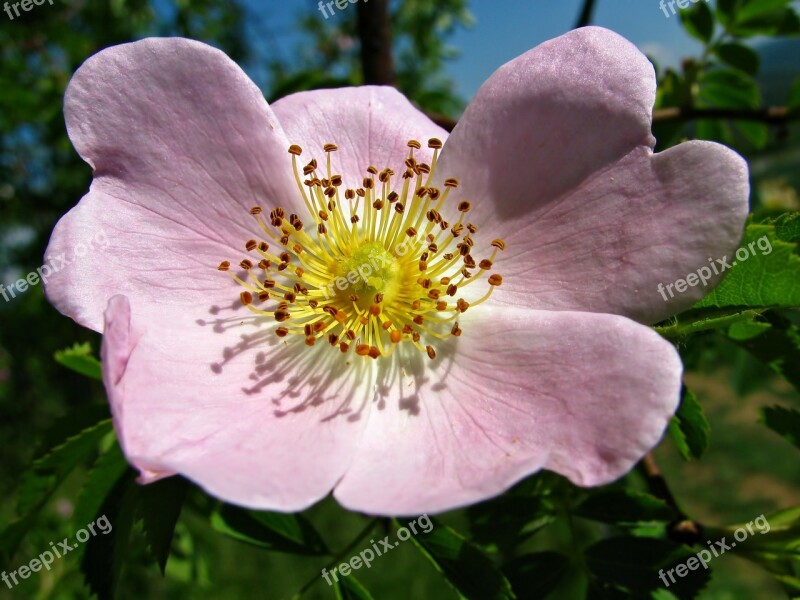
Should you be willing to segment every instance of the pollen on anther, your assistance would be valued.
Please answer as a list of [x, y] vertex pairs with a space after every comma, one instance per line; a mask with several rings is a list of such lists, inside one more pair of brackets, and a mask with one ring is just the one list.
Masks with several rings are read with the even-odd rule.
[[491, 286], [498, 286], [502, 285], [502, 276], [499, 274], [493, 274], [493, 275], [489, 277], [488, 282]]
[[[363, 188], [343, 188], [344, 175], [336, 173], [330, 153], [339, 150], [335, 144], [321, 144], [328, 156], [321, 172], [314, 157], [301, 163], [294, 158], [304, 152], [298, 144], [289, 147], [298, 188], [305, 201], [309, 212], [290, 214], [279, 207], [262, 209], [259, 205], [250, 209], [269, 244], [256, 233], [242, 244], [247, 252], [259, 251], [238, 263], [249, 277], [232, 276], [244, 288], [239, 299], [254, 312], [274, 316], [277, 322], [290, 321], [291, 325], [274, 329], [280, 338], [299, 333], [309, 347], [319, 339], [346, 354], [351, 345], [359, 355], [376, 359], [394, 353], [387, 345], [409, 341], [432, 359], [437, 355], [428, 336], [442, 338], [461, 335], [459, 324], [453, 321], [471, 305], [458, 295], [465, 283], [487, 275], [489, 290], [474, 304], [481, 304], [491, 296], [491, 289], [502, 284], [502, 276], [493, 274], [496, 253], [481, 259], [471, 255], [480, 242], [472, 240], [478, 229], [463, 216], [473, 208], [467, 199], [445, 205], [448, 189], [460, 187], [457, 179], [451, 177], [435, 187], [429, 184], [444, 144], [439, 138], [429, 138], [426, 145], [434, 151], [429, 164], [417, 152], [423, 145], [410, 139], [404, 163], [396, 164], [398, 175], [386, 165], [367, 165], [361, 173]], [[333, 294], [331, 283], [361, 260], [372, 260], [372, 274], [347, 293]], [[221, 271], [237, 270], [226, 260], [217, 266]], [[492, 242], [494, 249], [505, 250], [505, 242], [499, 239]], [[401, 244], [412, 251], [399, 252], [389, 248]], [[340, 190], [348, 205], [338, 207]], [[278, 306], [265, 307], [274, 300]], [[258, 310], [249, 304], [258, 301]]]

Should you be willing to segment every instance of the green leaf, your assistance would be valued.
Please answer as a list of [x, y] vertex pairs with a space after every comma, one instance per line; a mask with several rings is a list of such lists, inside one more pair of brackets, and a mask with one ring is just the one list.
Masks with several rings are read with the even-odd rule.
[[800, 78], [797, 78], [793, 83], [791, 89], [789, 99], [787, 104], [790, 109], [796, 109], [800, 108]]
[[743, 321], [732, 324], [728, 330], [728, 337], [735, 341], [745, 341], [753, 338], [763, 333], [772, 326], [768, 323], [753, 320], [751, 321]]
[[532, 600], [545, 598], [556, 589], [570, 568], [570, 559], [562, 554], [550, 551], [544, 551], [522, 555], [512, 560], [503, 570], [511, 583], [515, 595], [518, 600]]
[[716, 12], [719, 20], [722, 25], [728, 28], [736, 21], [736, 16], [742, 5], [744, 4], [745, 0], [717, 0], [716, 4], [717, 8]]
[[78, 498], [72, 520], [75, 527], [82, 527], [99, 516], [101, 508], [109, 495], [122, 478], [132, 473], [117, 441], [99, 457], [90, 471]]
[[635, 598], [648, 597], [650, 593], [665, 587], [660, 571], [664, 569], [663, 576], [668, 584], [668, 590], [679, 598], [694, 598], [706, 585], [710, 579], [710, 570], [704, 570], [695, 557], [692, 563], [696, 568], [690, 571], [687, 567], [685, 577], [680, 577], [675, 574], [673, 583], [666, 571], [676, 568], [681, 564], [688, 564], [688, 560], [694, 557], [694, 553], [686, 547], [664, 540], [652, 538], [618, 537], [601, 540], [589, 547], [585, 553], [587, 567], [600, 581], [631, 593]]
[[733, 338], [734, 342], [749, 352], [756, 358], [792, 384], [796, 389], [800, 391], [800, 371], [797, 367], [800, 363], [800, 329], [790, 321], [772, 311], [763, 314], [764, 322], [770, 327], [758, 335], [741, 340]]
[[710, 9], [705, 2], [700, 2], [688, 9], [684, 9], [679, 12], [681, 21], [687, 32], [693, 37], [704, 43], [709, 43], [713, 35], [714, 27], [714, 19]]
[[607, 523], [632, 523], [646, 521], [670, 521], [676, 517], [674, 510], [667, 505], [664, 501], [648, 494], [631, 490], [620, 489], [600, 492], [592, 494], [573, 511], [575, 515], [594, 520]]
[[758, 108], [761, 102], [761, 96], [759, 88], [755, 80], [744, 72], [732, 69], [722, 68], [703, 72], [698, 94], [698, 105], [706, 107], [733, 108], [749, 108], [754, 109]]
[[181, 477], [173, 476], [143, 487], [140, 491], [140, 499], [137, 513], [142, 519], [144, 532], [148, 547], [158, 563], [160, 570], [164, 575], [176, 525], [189, 488], [188, 482]]
[[82, 462], [97, 450], [103, 438], [112, 431], [111, 419], [100, 422], [65, 441], [65, 442], [34, 462], [30, 470], [23, 475], [19, 495], [18, 509], [21, 514], [40, 507], [50, 496], [64, 479], [70, 473]]
[[[735, 255], [718, 258], [726, 261], [730, 266], [723, 281], [693, 308], [706, 307], [793, 307], [800, 306], [800, 256], [794, 255], [795, 245], [781, 241], [776, 237], [775, 225], [749, 224], [746, 228], [744, 237]], [[719, 264], [720, 270], [725, 268]]]
[[469, 507], [467, 513], [470, 525], [471, 540], [480, 545], [496, 547], [511, 550], [526, 540], [555, 519], [557, 511], [551, 498], [553, 486], [557, 480], [550, 473], [539, 473], [522, 481], [502, 495]]
[[747, 0], [742, 7], [736, 14], [737, 22], [744, 23], [755, 19], [762, 18], [767, 15], [782, 15], [786, 7], [790, 4], [792, 0]]
[[785, 438], [791, 443], [800, 449], [800, 412], [790, 409], [778, 406], [765, 407], [760, 410], [761, 414], [761, 422], [774, 431]]
[[[757, 562], [772, 572], [788, 574], [791, 570], [785, 568], [787, 560], [796, 561], [800, 559], [800, 507], [794, 507], [766, 515], [762, 514], [747, 523], [728, 525], [724, 527], [706, 527], [705, 536], [710, 539], [720, 539], [724, 537], [737, 540], [736, 552], [738, 556]], [[748, 537], [740, 539], [746, 532]], [[737, 536], [737, 530], [741, 535]]]
[[245, 510], [224, 503], [211, 517], [211, 524], [218, 531], [241, 541], [260, 547], [281, 552], [308, 555], [325, 555], [330, 553], [320, 536], [309, 522], [299, 514], [288, 514]]
[[756, 149], [763, 149], [767, 144], [769, 140], [769, 129], [766, 124], [751, 121], [737, 120], [733, 122], [736, 130], [744, 139]]
[[[478, 598], [486, 600], [514, 599], [510, 583], [486, 554], [452, 529], [433, 520], [434, 526], [429, 533], [420, 533], [410, 538], [418, 549], [432, 562], [436, 569], [442, 573], [450, 584], [461, 594], [467, 598]], [[398, 526], [407, 526], [410, 521], [398, 519]]]
[[796, 244], [800, 244], [800, 213], [795, 212], [791, 213], [785, 213], [779, 216], [774, 222], [776, 235], [778, 239], [782, 241]]
[[0, 535], [0, 556], [6, 565], [11, 562], [12, 556], [29, 531], [38, 524], [38, 511], [33, 511], [20, 518], [7, 524]]
[[82, 550], [83, 554], [81, 569], [87, 585], [92, 593], [97, 595], [98, 600], [114, 600], [124, 566], [127, 562], [127, 556], [130, 546], [130, 538], [136, 519], [136, 508], [138, 501], [138, 494], [141, 488], [135, 481], [135, 473], [131, 470], [119, 480], [103, 503], [99, 512], [104, 515], [112, 526], [111, 532], [90, 537]]
[[56, 361], [70, 369], [88, 377], [98, 380], [102, 380], [102, 371], [100, 361], [95, 358], [92, 353], [91, 345], [87, 342], [82, 344], [76, 344], [70, 348], [58, 351], [53, 355]]
[[682, 391], [681, 403], [677, 412], [670, 422], [669, 430], [675, 441], [679, 451], [685, 460], [699, 459], [708, 447], [710, 427], [702, 408], [692, 391], [685, 387]]
[[714, 50], [715, 54], [723, 61], [731, 66], [739, 69], [752, 76], [756, 75], [758, 71], [760, 60], [758, 54], [750, 48], [741, 44], [735, 43], [726, 43], [718, 45]]
[[731, 29], [731, 33], [738, 37], [751, 37], [757, 35], [781, 36], [796, 35], [800, 30], [800, 22], [796, 13], [790, 7], [785, 9], [763, 14], [744, 20], [738, 19], [736, 24]]
[[337, 600], [373, 600], [373, 596], [368, 591], [353, 575], [339, 577], [339, 581], [334, 583], [334, 590]]

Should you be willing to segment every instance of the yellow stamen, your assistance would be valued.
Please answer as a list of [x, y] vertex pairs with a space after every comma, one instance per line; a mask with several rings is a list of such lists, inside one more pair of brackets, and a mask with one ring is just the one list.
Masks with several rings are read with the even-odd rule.
[[[495, 267], [497, 250], [506, 250], [503, 240], [493, 239], [491, 256], [475, 259], [472, 254], [477, 226], [463, 222], [472, 205], [466, 199], [449, 208], [444, 204], [450, 191], [459, 187], [456, 178], [445, 179], [443, 190], [430, 186], [443, 143], [435, 138], [427, 141], [434, 154], [430, 165], [418, 161], [413, 154], [423, 146], [411, 139], [404, 169], [396, 178], [393, 169], [368, 166], [360, 188], [340, 191], [342, 176], [333, 172], [332, 155], [339, 148], [334, 144], [325, 144], [325, 173], [319, 173], [315, 158], [302, 167], [298, 161], [303, 149], [296, 145], [289, 146], [296, 184], [308, 214], [303, 219], [276, 206], [267, 217], [260, 206], [250, 210], [267, 240], [249, 239], [244, 244], [245, 251], [258, 253], [257, 262], [245, 257], [238, 266], [247, 273], [246, 281], [231, 271], [231, 262], [225, 260], [218, 267], [246, 289], [240, 293], [241, 303], [254, 313], [274, 318], [281, 325], [274, 330], [278, 338], [299, 335], [310, 348], [321, 337], [334, 349], [346, 354], [354, 343], [356, 355], [374, 359], [391, 356], [398, 344], [409, 343], [433, 360], [437, 353], [429, 341], [461, 336], [458, 315], [488, 299], [503, 280], [499, 273], [490, 274], [486, 295], [469, 303], [460, 294], [461, 289]], [[442, 212], [459, 213], [452, 224], [443, 217]]]

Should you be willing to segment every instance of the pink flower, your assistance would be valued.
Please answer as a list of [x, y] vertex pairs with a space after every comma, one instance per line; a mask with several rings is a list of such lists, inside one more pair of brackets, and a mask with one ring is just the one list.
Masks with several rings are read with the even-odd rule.
[[186, 39], [150, 39], [107, 49], [85, 62], [70, 83], [64, 104], [68, 131], [77, 151], [95, 169], [91, 191], [56, 226], [47, 253], [58, 254], [102, 230], [115, 242], [54, 274], [46, 292], [59, 311], [104, 334], [102, 353], [105, 379], [119, 441], [144, 483], [179, 472], [221, 499], [258, 509], [304, 509], [331, 491], [344, 507], [375, 514], [411, 514], [446, 510], [494, 496], [537, 469], [555, 470], [582, 487], [603, 484], [621, 476], [658, 442], [678, 402], [682, 366], [674, 348], [645, 325], [687, 308], [708, 290], [696, 286], [666, 303], [656, 289], [735, 249], [747, 211], [747, 166], [736, 153], [710, 142], [689, 142], [654, 156], [649, 123], [656, 85], [651, 64], [632, 44], [606, 29], [584, 28], [547, 42], [502, 67], [485, 83], [449, 137], [394, 89], [370, 87], [297, 93], [268, 106], [256, 86], [222, 52]]

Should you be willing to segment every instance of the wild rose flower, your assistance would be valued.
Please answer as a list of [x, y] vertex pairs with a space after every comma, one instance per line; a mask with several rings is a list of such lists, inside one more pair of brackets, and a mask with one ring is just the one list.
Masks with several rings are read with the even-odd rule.
[[297, 93], [268, 106], [257, 88], [223, 52], [183, 39], [149, 39], [104, 50], [81, 66], [69, 86], [64, 104], [68, 131], [77, 150], [95, 171], [91, 191], [56, 226], [47, 252], [60, 253], [102, 229], [115, 243], [55, 274], [46, 287], [53, 305], [83, 325], [104, 332], [103, 369], [117, 433], [126, 455], [147, 483], [179, 472], [221, 499], [258, 509], [301, 510], [331, 492], [347, 508], [376, 514], [410, 514], [445, 510], [492, 497], [538, 469], [550, 469], [585, 487], [616, 480], [658, 442], [678, 402], [682, 366], [674, 348], [646, 326], [691, 305], [708, 289], [692, 288], [666, 303], [656, 291], [657, 283], [673, 281], [735, 248], [747, 212], [748, 176], [742, 158], [718, 144], [691, 141], [654, 156], [650, 122], [656, 83], [650, 62], [628, 41], [602, 28], [584, 28], [547, 42], [502, 67], [484, 84], [450, 136], [391, 88], [369, 87]]

